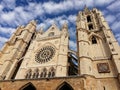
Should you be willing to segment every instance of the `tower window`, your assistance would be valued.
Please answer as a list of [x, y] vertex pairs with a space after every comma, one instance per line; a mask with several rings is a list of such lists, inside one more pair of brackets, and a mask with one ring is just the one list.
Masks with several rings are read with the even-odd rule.
[[97, 41], [95, 37], [93, 35], [92, 40], [92, 44], [97, 44]]
[[92, 30], [93, 29], [93, 25], [91, 24], [88, 25], [89, 30]]
[[54, 36], [54, 32], [50, 32], [48, 36]]
[[91, 17], [89, 16], [87, 16], [87, 22], [91, 22]]

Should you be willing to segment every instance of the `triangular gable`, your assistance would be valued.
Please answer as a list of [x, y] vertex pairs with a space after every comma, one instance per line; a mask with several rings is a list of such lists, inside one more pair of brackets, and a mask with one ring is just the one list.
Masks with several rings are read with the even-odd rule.
[[93, 36], [94, 36], [101, 39], [102, 41], [102, 37], [101, 36], [97, 34], [92, 32], [89, 36], [88, 39], [89, 37], [89, 41], [92, 37]]
[[45, 31], [47, 32], [44, 32], [42, 36], [45, 37], [50, 36], [48, 35], [52, 32], [54, 32], [54, 36], [62, 34], [61, 33], [61, 32], [59, 28], [54, 24], [52, 25], [48, 28], [49, 29]]

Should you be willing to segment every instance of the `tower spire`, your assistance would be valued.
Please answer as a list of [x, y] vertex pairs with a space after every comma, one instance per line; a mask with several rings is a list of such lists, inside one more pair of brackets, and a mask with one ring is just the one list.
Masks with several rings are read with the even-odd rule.
[[38, 32], [38, 33], [43, 34], [43, 27], [40, 27], [39, 31]]
[[84, 10], [86, 12], [90, 11], [89, 10], [89, 9], [85, 3]]
[[68, 26], [66, 21], [65, 21], [62, 28], [64, 29], [64, 28], [68, 29]]

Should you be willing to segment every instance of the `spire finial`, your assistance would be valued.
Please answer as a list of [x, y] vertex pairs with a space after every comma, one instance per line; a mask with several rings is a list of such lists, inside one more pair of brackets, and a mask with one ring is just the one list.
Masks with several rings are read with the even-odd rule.
[[63, 28], [68, 28], [67, 21], [65, 21], [63, 25]]
[[89, 11], [89, 10], [86, 4], [85, 3], [84, 10], [85, 11]]
[[40, 27], [39, 32], [41, 34], [43, 34], [43, 27], [44, 26]]
[[34, 25], [36, 25], [37, 21], [36, 20], [32, 20], [28, 23], [30, 23]]

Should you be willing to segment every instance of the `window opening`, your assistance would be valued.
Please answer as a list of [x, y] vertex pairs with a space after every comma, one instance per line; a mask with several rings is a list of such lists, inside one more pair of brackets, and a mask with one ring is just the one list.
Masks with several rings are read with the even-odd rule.
[[93, 35], [92, 40], [92, 44], [97, 44], [97, 41], [95, 37]]
[[90, 16], [87, 16], [87, 22], [91, 22], [92, 21]]
[[93, 25], [91, 24], [88, 25], [89, 30], [92, 30], [93, 29]]
[[54, 32], [50, 32], [48, 36], [54, 36]]

